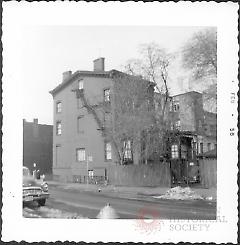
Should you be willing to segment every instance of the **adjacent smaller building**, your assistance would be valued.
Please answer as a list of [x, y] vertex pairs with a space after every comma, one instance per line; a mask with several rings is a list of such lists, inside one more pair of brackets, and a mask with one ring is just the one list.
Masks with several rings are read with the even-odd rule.
[[53, 126], [51, 125], [38, 124], [38, 119], [34, 119], [33, 122], [28, 122], [23, 118], [23, 165], [29, 168], [31, 172], [34, 170], [34, 163], [36, 163], [36, 170], [40, 170], [40, 174], [52, 174], [52, 158], [53, 130]]

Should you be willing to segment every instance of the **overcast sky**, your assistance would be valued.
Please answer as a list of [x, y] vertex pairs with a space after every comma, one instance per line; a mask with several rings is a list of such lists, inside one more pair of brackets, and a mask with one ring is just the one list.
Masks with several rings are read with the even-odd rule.
[[[139, 57], [139, 45], [145, 43], [155, 42], [170, 52], [175, 52], [179, 51], [182, 45], [196, 32], [202, 29], [201, 27], [171, 27], [149, 26], [23, 26], [16, 34], [7, 47], [17, 50], [14, 54], [14, 58], [19, 67], [19, 72], [18, 77], [24, 100], [23, 105], [22, 117], [29, 121], [38, 118], [40, 123], [47, 124], [52, 124], [53, 116], [52, 96], [48, 93], [61, 82], [63, 72], [69, 70], [74, 72], [77, 70], [93, 70], [93, 60], [101, 56], [105, 58], [105, 70], [117, 69], [121, 69], [128, 59]], [[182, 75], [179, 69], [175, 69], [170, 73], [171, 83], [171, 92], [174, 94], [181, 92], [181, 84], [178, 83], [178, 77]]]

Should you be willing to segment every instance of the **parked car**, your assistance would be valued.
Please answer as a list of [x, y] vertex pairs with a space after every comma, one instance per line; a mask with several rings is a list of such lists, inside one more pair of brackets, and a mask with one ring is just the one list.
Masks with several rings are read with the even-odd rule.
[[37, 179], [32, 176], [28, 168], [24, 166], [23, 169], [23, 204], [30, 202], [37, 201], [39, 206], [44, 206], [46, 202], [46, 200], [49, 196], [48, 188], [48, 184], [42, 179], [41, 178]]

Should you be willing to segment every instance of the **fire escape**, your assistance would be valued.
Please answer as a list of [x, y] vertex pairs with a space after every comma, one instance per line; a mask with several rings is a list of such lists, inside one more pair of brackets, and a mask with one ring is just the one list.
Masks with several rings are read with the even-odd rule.
[[86, 98], [84, 93], [84, 89], [74, 89], [73, 92], [76, 92], [76, 98], [81, 100], [83, 107], [85, 107], [86, 108], [88, 113], [93, 115], [94, 118], [98, 126], [97, 130], [101, 131], [103, 136], [105, 135], [104, 126], [101, 121], [97, 113], [95, 108], [99, 106], [97, 105], [91, 105]]

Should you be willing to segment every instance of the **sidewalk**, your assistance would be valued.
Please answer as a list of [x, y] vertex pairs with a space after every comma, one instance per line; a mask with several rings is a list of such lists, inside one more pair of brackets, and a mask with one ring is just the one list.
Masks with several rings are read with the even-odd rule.
[[[48, 181], [49, 186], [51, 186], [66, 190], [84, 191], [97, 192], [101, 192], [105, 194], [110, 196], [114, 196], [123, 197], [131, 199], [149, 199], [149, 198], [153, 199], [154, 196], [160, 196], [165, 194], [170, 188], [166, 187], [132, 187], [122, 186], [106, 185], [108, 186], [100, 185], [87, 184], [73, 183], [65, 183], [54, 181]], [[191, 188], [192, 191], [201, 196], [205, 199], [209, 201], [216, 201], [216, 188], [204, 189], [206, 188]]]

